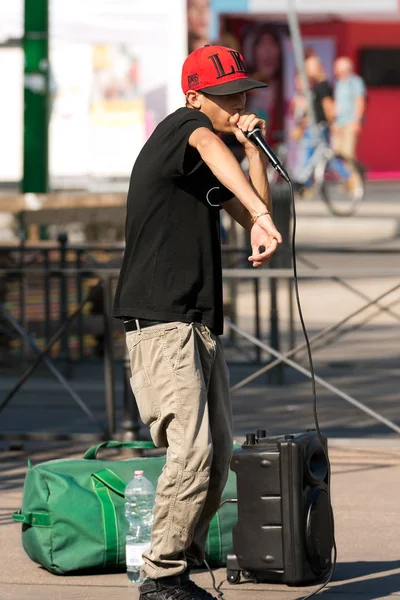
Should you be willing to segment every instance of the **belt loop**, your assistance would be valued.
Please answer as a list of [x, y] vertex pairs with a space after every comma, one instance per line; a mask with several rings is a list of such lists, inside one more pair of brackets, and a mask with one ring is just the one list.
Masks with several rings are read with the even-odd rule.
[[135, 319], [135, 321], [139, 335], [141, 333], [141, 329], [140, 324], [138, 319]]

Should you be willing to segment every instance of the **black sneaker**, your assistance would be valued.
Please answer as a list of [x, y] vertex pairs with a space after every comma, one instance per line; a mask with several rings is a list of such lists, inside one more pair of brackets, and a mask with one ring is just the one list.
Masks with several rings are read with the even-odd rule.
[[150, 579], [145, 581], [139, 588], [140, 595], [139, 596], [139, 600], [200, 600], [200, 596], [195, 596], [186, 585], [182, 585], [179, 576], [174, 577], [168, 577], [157, 579]]
[[180, 580], [182, 585], [191, 592], [194, 596], [200, 600], [216, 600], [216, 597], [207, 592], [206, 590], [200, 587], [193, 581], [189, 579], [190, 573], [190, 569], [187, 569], [184, 573], [180, 575]]

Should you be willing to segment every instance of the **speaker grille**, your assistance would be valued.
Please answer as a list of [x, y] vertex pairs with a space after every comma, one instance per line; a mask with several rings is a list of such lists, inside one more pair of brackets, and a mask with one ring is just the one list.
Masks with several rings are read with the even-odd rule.
[[308, 510], [306, 525], [306, 539], [308, 555], [311, 567], [318, 573], [324, 572], [331, 567], [331, 555], [333, 544], [333, 539], [331, 521], [333, 518], [329, 503], [328, 495], [326, 491], [320, 488], [314, 488]]

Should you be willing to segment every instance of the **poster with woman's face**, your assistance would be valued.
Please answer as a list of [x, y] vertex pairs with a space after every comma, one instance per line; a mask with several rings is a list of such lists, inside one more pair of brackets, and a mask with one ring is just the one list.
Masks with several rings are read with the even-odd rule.
[[263, 21], [256, 21], [232, 16], [224, 16], [220, 23], [223, 34], [237, 40], [239, 48], [245, 59], [250, 75], [255, 78], [268, 84], [268, 88], [262, 88], [249, 92], [247, 98], [247, 108], [266, 120], [267, 126], [267, 135], [271, 143], [278, 140], [283, 129], [283, 81], [282, 77], [284, 61], [284, 41], [288, 35], [287, 25]]
[[266, 120], [268, 134], [272, 142], [274, 137], [282, 127], [282, 113], [281, 109], [282, 97], [282, 51], [281, 38], [278, 32], [269, 25], [264, 25], [248, 33], [243, 43], [243, 51], [250, 71], [253, 77], [268, 84], [268, 88], [263, 88], [250, 92], [248, 96], [247, 108]]

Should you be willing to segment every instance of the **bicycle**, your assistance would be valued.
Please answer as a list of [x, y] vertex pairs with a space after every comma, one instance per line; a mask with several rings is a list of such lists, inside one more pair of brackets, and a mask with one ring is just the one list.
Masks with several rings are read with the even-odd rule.
[[[331, 213], [337, 216], [350, 216], [354, 213], [359, 203], [363, 200], [365, 193], [365, 183], [364, 170], [358, 162], [336, 154], [329, 145], [325, 127], [319, 126], [316, 133], [315, 145], [309, 158], [304, 166], [296, 172], [293, 178], [296, 194], [301, 197], [307, 196], [312, 197], [319, 195], [326, 204]], [[275, 152], [280, 161], [284, 165], [287, 159], [288, 149], [284, 142], [280, 142], [275, 148]], [[279, 175], [272, 166], [268, 164], [267, 171], [268, 180], [272, 186], [279, 179]], [[242, 169], [248, 174], [248, 163], [246, 157], [241, 162]]]

